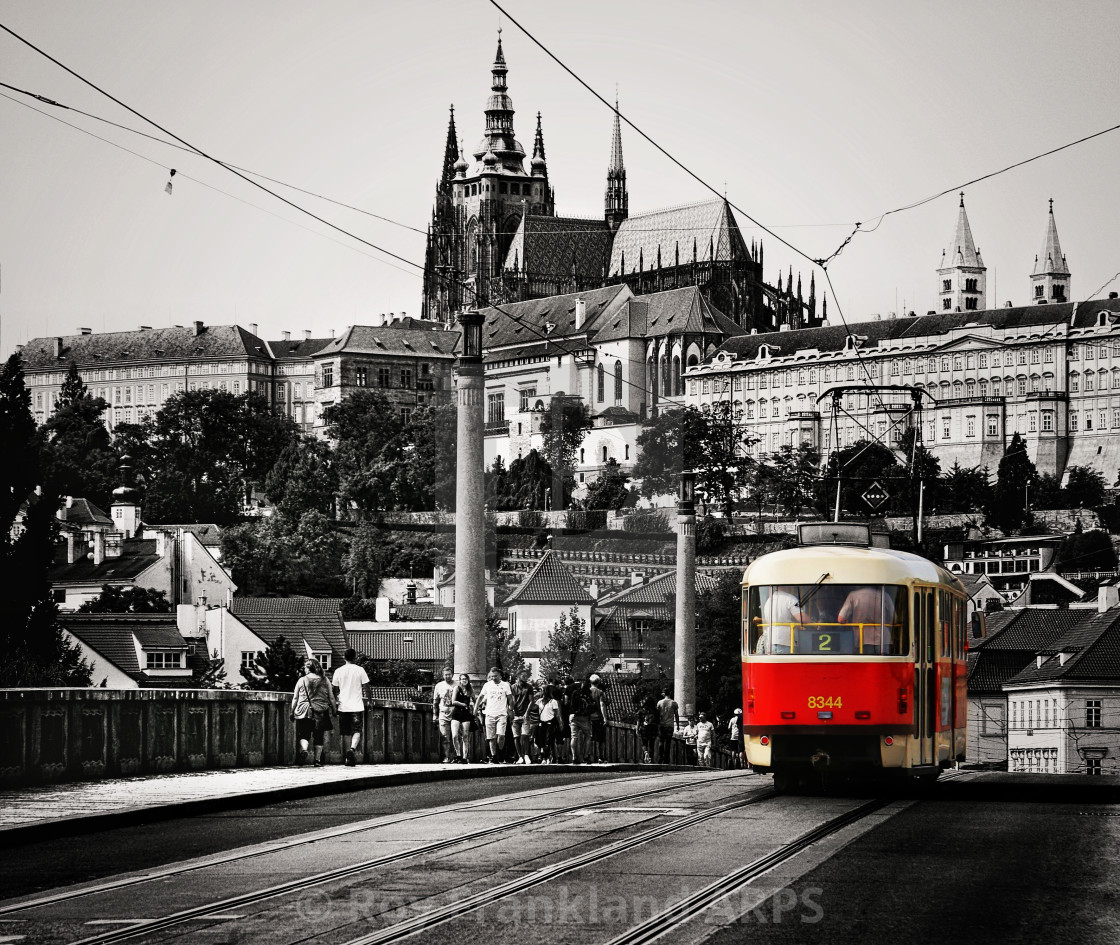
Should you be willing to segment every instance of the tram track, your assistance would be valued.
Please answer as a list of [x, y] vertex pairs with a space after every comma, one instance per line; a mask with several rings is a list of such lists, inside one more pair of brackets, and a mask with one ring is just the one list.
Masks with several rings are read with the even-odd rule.
[[[577, 784], [507, 795], [471, 802], [465, 805], [448, 805], [397, 816], [384, 816], [268, 843], [250, 850], [236, 850], [190, 862], [147, 871], [142, 874], [119, 877], [89, 886], [56, 891], [31, 899], [0, 904], [0, 917], [131, 887], [164, 880], [188, 873], [270, 855], [309, 844], [452, 813], [463, 813], [513, 801], [521, 801], [587, 789], [591, 781]], [[678, 783], [654, 790], [636, 791], [611, 799], [609, 803], [650, 796], [696, 784], [710, 784], [729, 779], [728, 775], [714, 778], [708, 775], [691, 778], [683, 784]], [[608, 782], [614, 784], [624, 784], [651, 780], [664, 775], [650, 774]], [[464, 842], [478, 838], [480, 831], [449, 838], [440, 844]], [[535, 822], [542, 817], [556, 815], [561, 809], [513, 823], [511, 827]], [[419, 855], [428, 851], [419, 849], [408, 855]], [[580, 804], [563, 810], [577, 809], [588, 805]]]
[[[163, 931], [190, 921], [248, 906], [315, 886], [347, 879], [388, 866], [394, 866], [416, 857], [436, 852], [446, 852], [450, 846], [482, 839], [492, 839], [496, 829], [505, 832], [594, 806], [612, 805], [631, 800], [648, 798], [701, 785], [713, 785], [737, 777], [705, 775], [680, 781], [660, 788], [637, 791], [589, 804], [584, 802], [541, 812], [503, 824], [499, 828], [489, 825], [474, 831], [426, 843], [411, 849], [366, 860], [196, 906], [154, 919], [139, 921], [128, 926], [78, 940], [71, 945], [105, 945]], [[405, 822], [449, 811], [442, 810], [419, 814], [385, 823], [357, 826], [316, 835], [314, 840], [303, 838], [241, 857], [235, 856], [182, 870], [186, 872], [241, 859], [261, 856], [316, 841]], [[98, 887], [19, 904], [10, 911], [20, 911], [120, 888], [174, 875], [174, 871], [162, 871], [158, 877], [137, 877], [134, 883], [102, 884]], [[763, 788], [757, 794], [722, 805], [719, 812], [775, 795], [771, 788]], [[535, 797], [588, 787], [585, 783], [571, 788], [533, 792], [523, 797]], [[659, 829], [669, 832], [682, 827], [682, 822], [678, 821]], [[705, 811], [686, 819], [715, 817], [712, 811]], [[474, 806], [510, 801], [506, 796]], [[454, 812], [461, 813], [467, 808], [456, 808]], [[652, 775], [633, 780], [648, 780]]]

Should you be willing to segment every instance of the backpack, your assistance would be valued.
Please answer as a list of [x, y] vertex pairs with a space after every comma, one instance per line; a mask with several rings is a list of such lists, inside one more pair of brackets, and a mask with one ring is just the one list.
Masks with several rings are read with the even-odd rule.
[[582, 690], [576, 688], [570, 692], [568, 710], [570, 715], [586, 715], [588, 711], [588, 705]]

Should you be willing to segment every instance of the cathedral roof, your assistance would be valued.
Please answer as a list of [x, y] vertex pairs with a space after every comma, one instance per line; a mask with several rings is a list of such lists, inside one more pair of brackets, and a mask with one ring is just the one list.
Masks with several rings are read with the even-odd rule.
[[[749, 252], [726, 200], [716, 199], [709, 201], [632, 216], [622, 222], [615, 236], [611, 252], [608, 274], [614, 276], [629, 274], [638, 270], [640, 261], [646, 271], [656, 268], [659, 248], [663, 267], [673, 266], [678, 252], [682, 265], [692, 261], [694, 244], [697, 260], [707, 261], [713, 256], [718, 261], [749, 258]], [[626, 272], [622, 271], [624, 259]]]
[[[595, 326], [604, 313], [612, 313], [634, 293], [624, 285], [614, 285], [570, 294], [503, 304], [500, 310], [493, 307], [484, 309], [483, 344], [488, 353], [496, 348], [529, 345], [538, 345], [547, 350], [547, 340], [583, 333], [587, 328]], [[586, 305], [584, 326], [577, 332], [575, 325], [575, 304], [577, 299], [582, 299]]]
[[1069, 271], [1058, 237], [1052, 206], [1053, 201], [1051, 199], [1047, 228], [1041, 252], [1037, 255], [1032, 275], [1043, 275], [1047, 274], [1068, 275]]
[[570, 276], [574, 264], [576, 276], [589, 279], [601, 279], [611, 247], [611, 234], [605, 220], [545, 216], [526, 214], [522, 219], [511, 243], [503, 267], [508, 271], [517, 268], [536, 277]]
[[746, 331], [720, 312], [705, 299], [699, 287], [690, 286], [640, 296], [629, 300], [625, 308], [596, 323], [596, 342], [632, 337], [659, 337], [672, 334], [715, 334], [727, 336], [745, 335]]
[[984, 268], [984, 264], [973, 239], [962, 193], [959, 208], [957, 221], [951, 242], [944, 252], [941, 264], [942, 268], [964, 267], [975, 268]]

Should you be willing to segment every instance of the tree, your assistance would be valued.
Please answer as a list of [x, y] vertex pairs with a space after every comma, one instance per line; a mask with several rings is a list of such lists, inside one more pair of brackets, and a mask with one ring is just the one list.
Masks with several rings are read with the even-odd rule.
[[123, 586], [103, 585], [99, 596], [82, 604], [77, 612], [86, 613], [170, 613], [173, 608], [164, 591], [135, 585]]
[[723, 571], [714, 586], [701, 591], [697, 598], [698, 621], [696, 643], [697, 660], [696, 669], [697, 709], [712, 710], [723, 718], [743, 704], [741, 666], [741, 611], [742, 603], [741, 574], [737, 571]]
[[352, 535], [342, 563], [346, 577], [355, 596], [362, 598], [375, 597], [380, 589], [382, 572], [385, 562], [384, 532], [374, 521], [364, 519]]
[[486, 669], [496, 666], [502, 670], [505, 679], [509, 680], [517, 678], [526, 665], [520, 651], [519, 639], [497, 618], [491, 608], [487, 606], [486, 627]]
[[296, 522], [279, 515], [223, 530], [221, 537], [222, 560], [243, 594], [255, 596], [284, 596], [295, 594], [318, 596], [343, 596], [348, 590], [343, 574], [345, 540], [322, 512], [308, 511]]
[[767, 469], [763, 474], [768, 490], [783, 513], [792, 518], [800, 518], [803, 511], [814, 507], [817, 503], [819, 484], [820, 455], [814, 447], [807, 443], [803, 443], [797, 448], [787, 445], [780, 446], [779, 451], [770, 455]]
[[1030, 524], [1029, 495], [1039, 481], [1036, 468], [1028, 456], [1026, 446], [1020, 435], [1016, 433], [1000, 461], [989, 519], [995, 526], [1006, 533]]
[[414, 511], [446, 510], [455, 511], [456, 475], [457, 411], [454, 404], [421, 408], [413, 412], [403, 432], [405, 442], [395, 487], [396, 504], [398, 508]]
[[327, 408], [323, 413], [328, 437], [336, 442], [335, 458], [339, 477], [340, 494], [345, 501], [353, 503], [363, 518], [376, 511], [394, 508], [394, 485], [399, 474], [405, 446], [404, 425], [399, 412], [382, 391], [375, 389], [360, 389]]
[[601, 668], [607, 660], [607, 653], [600, 648], [587, 629], [585, 620], [579, 616], [578, 608], [573, 606], [568, 612], [563, 613], [548, 636], [548, 641], [540, 659], [540, 671], [545, 678], [556, 679], [568, 673], [579, 680]]
[[589, 484], [582, 505], [587, 510], [602, 509], [617, 511], [633, 505], [635, 495], [628, 485], [630, 480], [614, 457], [610, 458], [597, 478]]
[[686, 430], [686, 425], [694, 418], [695, 410], [691, 413], [683, 409], [674, 408], [662, 411], [645, 423], [636, 441], [638, 457], [633, 469], [634, 478], [640, 481], [640, 494], [647, 498], [676, 492], [680, 474], [684, 464], [683, 458], [687, 445], [695, 446], [697, 438]]
[[900, 481], [909, 479], [907, 472], [899, 463], [893, 451], [878, 441], [861, 440], [853, 445], [832, 453], [825, 470], [826, 508], [832, 509], [835, 498], [838, 476], [840, 480], [841, 508], [867, 515], [880, 510], [872, 506], [862, 497], [873, 482], [880, 481], [893, 500], [901, 493], [909, 493], [909, 486], [898, 486]]
[[959, 462], [955, 462], [941, 479], [939, 485], [937, 509], [943, 513], [956, 513], [979, 512], [986, 510], [991, 504], [992, 487], [990, 481], [988, 469], [979, 467], [962, 467]]
[[92, 669], [81, 657], [80, 647], [69, 639], [57, 621], [58, 614], [49, 578], [59, 527], [56, 512], [60, 504], [60, 495], [42, 482], [43, 439], [31, 413], [31, 400], [18, 354], [13, 354], [0, 369], [0, 506], [0, 653], [0, 686], [88, 686]]
[[291, 442], [279, 455], [276, 462], [264, 479], [264, 489], [267, 496], [275, 505], [277, 512], [291, 521], [298, 521], [304, 513], [315, 511], [329, 516], [333, 513], [335, 496], [338, 490], [338, 477], [331, 448], [325, 441], [313, 436], [301, 436]]
[[499, 510], [544, 509], [546, 493], [553, 488], [553, 475], [552, 468], [536, 450], [531, 450], [527, 455], [513, 460], [503, 477], [499, 470], [495, 477], [495, 488], [502, 490], [495, 493], [495, 507]]
[[1117, 556], [1108, 533], [1103, 530], [1092, 530], [1084, 533], [1079, 522], [1074, 533], [1065, 537], [1056, 554], [1055, 569], [1059, 571], [1113, 571], [1117, 566]]
[[575, 483], [576, 458], [585, 433], [591, 426], [591, 413], [579, 397], [558, 394], [552, 396], [547, 410], [541, 420], [542, 447], [541, 455], [553, 472], [552, 503], [554, 509], [562, 509], [568, 506]]
[[1061, 478], [1048, 473], [1040, 475], [1030, 502], [1035, 509], [1057, 509], [1064, 508], [1066, 499], [1061, 483]]
[[110, 442], [110, 437], [102, 416], [109, 405], [101, 398], [91, 396], [81, 378], [75, 362], [71, 361], [55, 410], [43, 426], [47, 444], [44, 454], [44, 479], [59, 494], [85, 497], [104, 509], [108, 508], [113, 489], [120, 484], [118, 474], [119, 459]]
[[1085, 466], [1071, 466], [1067, 471], [1067, 477], [1064, 495], [1068, 508], [1092, 508], [1104, 503], [1106, 491], [1106, 480], [1102, 473], [1095, 469]]
[[302, 676], [303, 662], [283, 635], [279, 635], [255, 661], [243, 669], [242, 674], [246, 678], [245, 688], [257, 691], [269, 691], [292, 692], [298, 679]]
[[227, 681], [227, 674], [225, 668], [225, 659], [220, 657], [219, 652], [215, 649], [203, 666], [197, 668], [192, 675], [192, 680], [197, 688], [204, 689], [225, 689], [232, 688]]

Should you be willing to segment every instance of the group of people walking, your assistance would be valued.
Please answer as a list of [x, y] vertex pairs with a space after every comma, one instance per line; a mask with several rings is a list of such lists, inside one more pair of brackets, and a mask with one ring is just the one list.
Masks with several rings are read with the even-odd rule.
[[[469, 677], [462, 673], [456, 681], [451, 667], [443, 667], [443, 679], [436, 685], [433, 697], [433, 723], [439, 727], [443, 763], [538, 764], [568, 763], [575, 764], [597, 763], [605, 759], [606, 724], [606, 696], [597, 674], [579, 683], [568, 673], [558, 681], [532, 680], [529, 670], [523, 670], [512, 684], [504, 680], [501, 669], [493, 666], [477, 694]], [[471, 758], [471, 732], [476, 729], [484, 732], [484, 758]]]

